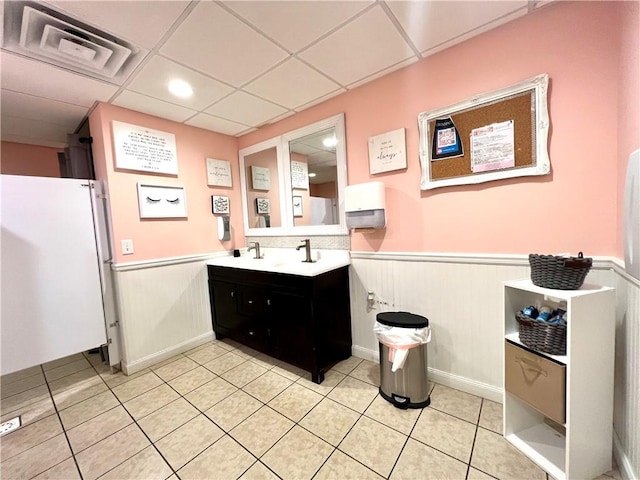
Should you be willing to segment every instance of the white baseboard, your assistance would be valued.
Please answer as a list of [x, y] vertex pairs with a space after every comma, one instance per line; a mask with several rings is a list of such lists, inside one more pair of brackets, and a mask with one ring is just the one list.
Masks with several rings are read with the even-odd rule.
[[[448, 373], [432, 368], [428, 368], [428, 375], [430, 381], [450, 387], [468, 393], [500, 403], [503, 403], [503, 389], [460, 376]], [[357, 357], [377, 363], [379, 363], [379, 351], [372, 350], [357, 346], [352, 346], [352, 354]]]
[[172, 347], [137, 360], [131, 363], [121, 362], [122, 371], [127, 375], [130, 375], [135, 373], [174, 356], [194, 348], [207, 342], [214, 340], [213, 330], [204, 334]]
[[621, 476], [625, 480], [638, 480], [638, 476], [636, 474], [633, 470], [631, 463], [624, 450], [620, 440], [615, 430], [613, 432], [613, 454], [618, 466]]

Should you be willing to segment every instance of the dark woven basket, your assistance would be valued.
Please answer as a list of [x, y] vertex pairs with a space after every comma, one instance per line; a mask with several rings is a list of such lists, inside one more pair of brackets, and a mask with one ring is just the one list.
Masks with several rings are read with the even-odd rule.
[[567, 326], [564, 324], [553, 324], [543, 321], [525, 317], [519, 311], [515, 316], [519, 326], [519, 335], [521, 343], [530, 348], [546, 353], [554, 355], [566, 355], [566, 342]]
[[531, 271], [531, 280], [535, 285], [546, 288], [566, 290], [575, 290], [581, 287], [592, 265], [592, 258], [584, 258], [581, 251], [577, 257], [567, 257], [547, 255], [529, 254], [529, 260]]

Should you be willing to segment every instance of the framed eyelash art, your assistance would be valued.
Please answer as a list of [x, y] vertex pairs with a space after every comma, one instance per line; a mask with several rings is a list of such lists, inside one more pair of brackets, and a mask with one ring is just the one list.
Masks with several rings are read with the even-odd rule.
[[140, 218], [187, 218], [186, 196], [184, 187], [153, 185], [143, 184], [137, 183], [138, 194], [139, 214]]

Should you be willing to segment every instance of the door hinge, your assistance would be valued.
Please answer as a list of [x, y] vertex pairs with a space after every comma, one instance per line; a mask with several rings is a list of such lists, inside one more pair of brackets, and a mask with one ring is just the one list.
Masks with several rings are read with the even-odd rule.
[[109, 325], [110, 328], [116, 328], [118, 326], [118, 322], [117, 321], [110, 324]]
[[112, 344], [112, 339], [110, 338], [108, 338], [107, 343], [108, 345]]

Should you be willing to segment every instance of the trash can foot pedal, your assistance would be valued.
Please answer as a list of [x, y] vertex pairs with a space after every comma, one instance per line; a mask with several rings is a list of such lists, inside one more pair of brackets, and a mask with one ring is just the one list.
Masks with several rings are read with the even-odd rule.
[[380, 387], [379, 391], [380, 395], [386, 400], [393, 404], [397, 408], [401, 409], [416, 408], [424, 408], [430, 405], [430, 396], [427, 397], [425, 401], [416, 403], [412, 403], [410, 398], [399, 395], [393, 393], [390, 395], [385, 394]]

